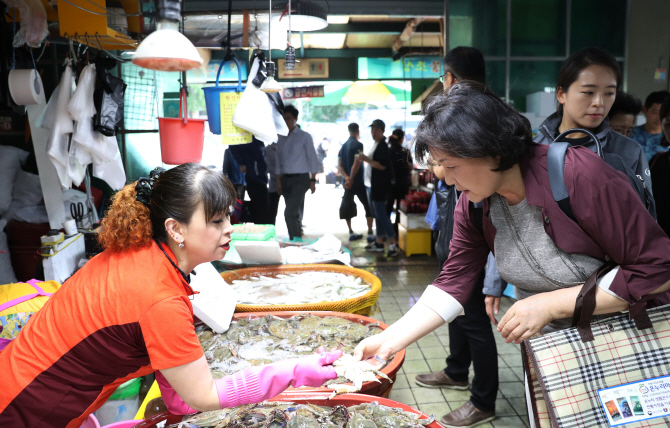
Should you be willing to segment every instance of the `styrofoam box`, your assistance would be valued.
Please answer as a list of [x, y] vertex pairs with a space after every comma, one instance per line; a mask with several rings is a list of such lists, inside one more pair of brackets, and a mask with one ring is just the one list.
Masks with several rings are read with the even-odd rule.
[[430, 226], [425, 220], [426, 213], [406, 213], [402, 211], [399, 211], [400, 215], [400, 223], [407, 229], [430, 229]]

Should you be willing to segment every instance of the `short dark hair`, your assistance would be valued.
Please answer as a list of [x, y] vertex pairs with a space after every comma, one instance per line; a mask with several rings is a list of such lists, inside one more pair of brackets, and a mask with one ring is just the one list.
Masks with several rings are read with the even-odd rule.
[[358, 133], [359, 131], [359, 125], [356, 123], [350, 123], [348, 126], [348, 131], [351, 133]]
[[608, 114], [608, 117], [611, 118], [618, 114], [631, 114], [636, 117], [640, 112], [642, 108], [641, 101], [630, 94], [622, 91], [617, 91], [615, 100]]
[[397, 129], [393, 130], [392, 135], [394, 135], [400, 138], [402, 138], [405, 136], [405, 132], [401, 129], [399, 128], [395, 128]]
[[457, 81], [466, 80], [471, 80], [485, 84], [486, 80], [485, 62], [482, 52], [475, 48], [471, 47], [459, 46], [447, 52], [444, 58], [444, 71], [452, 74]]
[[499, 98], [493, 91], [481, 83], [467, 80], [455, 84], [446, 94], [440, 93], [430, 97], [424, 111], [425, 116], [416, 131], [414, 141], [415, 158], [422, 162], [430, 155], [429, 149], [434, 148], [456, 158], [479, 158], [486, 157], [499, 158], [500, 164], [494, 171], [505, 171], [521, 161], [532, 143], [531, 122], [512, 107]]
[[670, 96], [670, 92], [663, 90], [661, 91], [656, 91], [651, 93], [646, 97], [644, 105], [647, 110], [654, 104], [662, 104]]
[[286, 105], [285, 107], [284, 105], [283, 113], [289, 113], [297, 120], [299, 115], [299, 111], [292, 105]]
[[662, 120], [670, 115], [670, 97], [667, 97], [662, 104], [660, 110], [660, 119]]
[[[555, 90], [562, 89], [563, 92], [567, 92], [568, 88], [578, 79], [579, 75], [582, 71], [590, 66], [595, 65], [610, 68], [615, 75], [616, 80], [617, 90], [621, 85], [622, 76], [619, 65], [614, 56], [599, 48], [595, 47], [587, 47], [570, 55], [563, 63], [560, 69]], [[563, 111], [563, 105], [558, 103], [558, 111]]]

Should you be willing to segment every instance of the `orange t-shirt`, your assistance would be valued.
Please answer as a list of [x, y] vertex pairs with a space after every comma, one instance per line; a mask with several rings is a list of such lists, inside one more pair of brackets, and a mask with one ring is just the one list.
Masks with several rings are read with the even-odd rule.
[[92, 259], [65, 283], [29, 321], [17, 338], [0, 353], [0, 426], [40, 428], [78, 428], [88, 415], [99, 408], [121, 383], [156, 371], [189, 363], [204, 355], [193, 327], [193, 311], [188, 296], [195, 294], [181, 273], [167, 258], [176, 262], [176, 258], [167, 245], [161, 245], [165, 252], [154, 241], [149, 247], [123, 252], [105, 251]]

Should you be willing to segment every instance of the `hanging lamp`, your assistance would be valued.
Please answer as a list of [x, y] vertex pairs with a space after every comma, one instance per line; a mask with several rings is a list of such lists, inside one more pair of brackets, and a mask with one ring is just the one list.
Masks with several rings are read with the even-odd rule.
[[274, 77], [276, 72], [275, 64], [271, 60], [271, 30], [272, 8], [272, 0], [269, 0], [268, 32], [268, 48], [269, 60], [265, 63], [267, 74], [266, 78], [261, 85], [260, 90], [267, 93], [275, 93], [281, 91], [281, 87], [275, 79]]
[[179, 31], [179, 23], [181, 19], [181, 0], [156, 0], [157, 18], [156, 31], [148, 35], [141, 43], [133, 56], [132, 62], [136, 65], [144, 68], [161, 71], [186, 71], [201, 66], [203, 61], [192, 42]]
[[296, 4], [295, 9], [292, 14], [292, 26], [294, 31], [300, 31], [307, 32], [320, 30], [328, 26], [327, 17], [327, 11], [323, 9], [320, 5], [308, 0], [296, 0]]

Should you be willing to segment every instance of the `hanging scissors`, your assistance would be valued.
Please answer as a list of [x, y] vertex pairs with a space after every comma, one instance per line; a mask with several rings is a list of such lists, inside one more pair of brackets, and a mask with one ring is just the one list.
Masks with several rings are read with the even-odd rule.
[[72, 218], [76, 221], [77, 227], [78, 228], [82, 228], [83, 226], [84, 212], [84, 207], [83, 203], [79, 202], [77, 203], [71, 203], [70, 206], [70, 211]]

